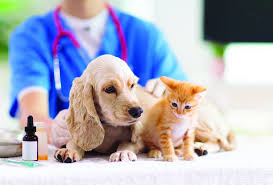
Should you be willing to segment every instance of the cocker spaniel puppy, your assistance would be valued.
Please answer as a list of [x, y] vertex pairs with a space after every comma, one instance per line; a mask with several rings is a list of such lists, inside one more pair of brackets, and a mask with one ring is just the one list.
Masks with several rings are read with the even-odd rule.
[[[52, 142], [57, 146], [66, 145], [66, 148], [56, 150], [54, 157], [59, 161], [68, 163], [81, 160], [84, 155], [85, 151], [93, 150], [105, 154], [111, 154], [109, 161], [133, 161], [137, 159], [136, 154], [140, 152], [143, 148], [143, 143], [140, 137], [140, 131], [142, 127], [140, 120], [143, 110], [139, 102], [135, 92], [141, 87], [137, 87], [138, 78], [133, 73], [124, 61], [116, 57], [109, 55], [103, 55], [92, 61], [87, 67], [82, 76], [74, 80], [70, 93], [70, 102], [69, 109], [62, 111], [56, 119], [66, 122], [67, 126], [61, 126], [57, 124], [53, 124], [52, 133]], [[71, 137], [68, 141], [66, 139], [62, 140], [61, 132], [68, 129]]]

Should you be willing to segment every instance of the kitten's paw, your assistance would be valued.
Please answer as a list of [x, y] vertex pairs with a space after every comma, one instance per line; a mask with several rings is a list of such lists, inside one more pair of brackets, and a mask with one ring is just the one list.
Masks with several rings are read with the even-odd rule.
[[55, 151], [54, 158], [60, 162], [68, 163], [77, 162], [75, 161], [79, 161], [83, 158], [82, 157], [78, 152], [65, 148], [61, 148], [63, 149], [58, 149]]
[[186, 154], [182, 157], [184, 157], [184, 160], [189, 160], [187, 161], [193, 160], [198, 156], [194, 153], [187, 153], [189, 154]]
[[177, 156], [175, 155], [164, 155], [163, 160], [166, 161], [171, 162], [177, 160]]
[[109, 161], [112, 162], [116, 162], [120, 161], [124, 162], [135, 161], [137, 160], [137, 157], [135, 153], [127, 150], [123, 150], [125, 151], [118, 151], [110, 155]]
[[160, 158], [162, 155], [161, 151], [157, 149], [153, 149], [149, 151], [148, 156], [150, 158]]
[[176, 156], [181, 157], [183, 157], [183, 150], [179, 149], [175, 149], [175, 152]]

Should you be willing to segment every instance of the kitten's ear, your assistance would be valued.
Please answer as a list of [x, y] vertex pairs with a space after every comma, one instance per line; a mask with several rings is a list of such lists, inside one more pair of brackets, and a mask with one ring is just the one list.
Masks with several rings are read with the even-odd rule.
[[202, 98], [206, 95], [207, 89], [201, 86], [197, 85], [198, 86], [193, 87], [192, 92], [192, 94], [194, 94], [196, 100], [199, 100], [204, 99]]
[[171, 78], [165, 77], [167, 76], [164, 76], [160, 77], [160, 79], [165, 85], [171, 89], [174, 89], [177, 85], [177, 80], [175, 80]]

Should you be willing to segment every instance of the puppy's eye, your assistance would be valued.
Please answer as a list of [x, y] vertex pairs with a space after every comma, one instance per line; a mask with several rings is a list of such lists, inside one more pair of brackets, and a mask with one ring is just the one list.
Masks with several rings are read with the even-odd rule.
[[189, 109], [187, 110], [191, 109], [191, 106], [187, 105], [186, 104], [185, 109]]
[[177, 104], [176, 103], [172, 103], [173, 108], [174, 107], [177, 107]]
[[132, 84], [131, 87], [131, 89], [136, 85], [134, 84]]
[[105, 89], [106, 94], [107, 93], [116, 93], [116, 90], [114, 86], [111, 86]]

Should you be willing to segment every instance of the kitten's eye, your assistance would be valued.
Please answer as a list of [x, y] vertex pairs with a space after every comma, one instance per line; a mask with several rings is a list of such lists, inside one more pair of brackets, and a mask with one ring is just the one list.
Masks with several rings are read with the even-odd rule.
[[111, 86], [109, 87], [104, 90], [105, 92], [110, 94], [111, 93], [116, 93], [116, 90], [114, 86]]
[[187, 105], [186, 104], [185, 109], [191, 109], [191, 106]]
[[133, 88], [135, 84], [132, 84], [131, 86], [131, 90]]
[[172, 103], [173, 108], [174, 107], [177, 107], [177, 104], [176, 103]]

